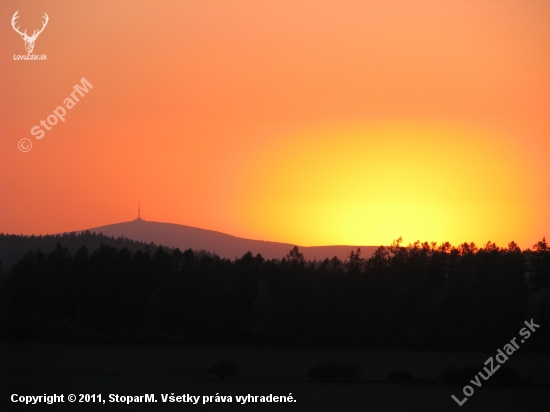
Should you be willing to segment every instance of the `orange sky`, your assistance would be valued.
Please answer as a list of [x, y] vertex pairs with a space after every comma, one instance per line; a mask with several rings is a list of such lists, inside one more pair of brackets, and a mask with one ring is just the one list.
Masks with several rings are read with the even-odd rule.
[[[212, 229], [244, 237], [309, 245], [344, 244], [380, 245], [402, 236], [406, 244], [418, 240], [486, 243], [489, 239], [504, 247], [512, 239], [525, 249], [550, 232], [550, 1], [244, 1], [52, 1], [28, 2], [3, 0], [0, 4], [0, 130], [0, 232], [32, 234], [60, 233], [135, 219], [137, 200], [141, 198], [142, 218]], [[39, 141], [29, 131], [61, 105], [84, 76], [94, 87]], [[14, 61], [14, 54], [26, 54], [24, 42], [9, 23], [18, 9], [20, 30], [41, 28], [44, 11], [50, 22], [36, 40], [34, 55], [47, 54], [47, 61]], [[18, 150], [18, 140], [28, 137], [34, 147], [27, 153]]]

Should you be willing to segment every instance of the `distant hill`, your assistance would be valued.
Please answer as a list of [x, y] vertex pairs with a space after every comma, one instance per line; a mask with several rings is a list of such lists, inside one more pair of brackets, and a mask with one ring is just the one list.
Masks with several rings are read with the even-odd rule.
[[[125, 247], [132, 251], [143, 250], [147, 247], [153, 252], [159, 246], [164, 246], [170, 248], [201, 250], [212, 252], [224, 258], [233, 259], [240, 257], [249, 251], [255, 255], [259, 253], [266, 259], [282, 259], [296, 245], [284, 243], [245, 239], [215, 231], [176, 224], [136, 220], [98, 227], [72, 233], [40, 236], [24, 236], [0, 234], [0, 262], [2, 262], [2, 271], [7, 272], [26, 252], [39, 250], [46, 254], [53, 251], [57, 243], [61, 243], [71, 253], [75, 253], [81, 246], [85, 246], [90, 252], [98, 248], [102, 243], [120, 249]], [[322, 260], [336, 256], [344, 262], [351, 252], [361, 247], [361, 257], [368, 258], [379, 247], [369, 246], [323, 246], [307, 247], [299, 246], [306, 260]]]
[[[135, 220], [127, 222], [114, 224], [88, 229], [92, 233], [102, 233], [107, 236], [124, 237], [137, 241], [177, 248], [181, 250], [192, 249], [212, 252], [223, 258], [234, 259], [241, 256], [249, 251], [255, 255], [259, 253], [266, 259], [282, 259], [296, 245], [292, 244], [246, 239], [219, 232], [182, 225], [169, 223], [153, 222], [142, 220]], [[298, 245], [306, 260], [322, 260], [336, 256], [344, 261], [350, 253], [360, 247], [362, 257], [369, 258], [379, 246], [324, 246], [304, 247]]]

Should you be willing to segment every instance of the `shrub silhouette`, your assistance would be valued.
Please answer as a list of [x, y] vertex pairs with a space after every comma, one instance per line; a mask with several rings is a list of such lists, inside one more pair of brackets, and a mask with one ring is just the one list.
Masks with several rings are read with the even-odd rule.
[[207, 373], [219, 375], [220, 379], [224, 379], [226, 376], [230, 376], [239, 374], [239, 367], [231, 361], [221, 361], [215, 365], [211, 368], [207, 370]]
[[414, 382], [414, 380], [413, 376], [409, 373], [405, 371], [401, 370], [396, 370], [398, 371], [393, 371], [389, 374], [388, 378], [389, 382], [395, 383]]
[[311, 368], [309, 371], [309, 376], [312, 380], [329, 382], [333, 382], [338, 380], [350, 382], [360, 380], [361, 368], [359, 365], [349, 363], [345, 365], [331, 362], [325, 362]]

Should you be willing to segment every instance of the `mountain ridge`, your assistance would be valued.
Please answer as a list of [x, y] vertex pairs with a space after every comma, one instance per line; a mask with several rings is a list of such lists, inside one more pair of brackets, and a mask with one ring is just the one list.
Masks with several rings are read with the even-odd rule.
[[322, 260], [336, 256], [343, 261], [349, 256], [350, 252], [360, 248], [362, 257], [369, 258], [379, 246], [330, 245], [324, 246], [302, 246], [289, 243], [248, 239], [209, 229], [205, 229], [173, 223], [148, 221], [141, 219], [135, 220], [105, 225], [75, 232], [80, 233], [88, 231], [92, 233], [102, 233], [107, 236], [124, 237], [137, 241], [146, 242], [153, 242], [158, 245], [177, 248], [181, 250], [191, 249], [198, 250], [204, 250], [214, 253], [224, 258], [233, 259], [249, 252], [255, 255], [259, 253], [266, 259], [282, 259], [295, 246], [299, 247], [306, 260]]

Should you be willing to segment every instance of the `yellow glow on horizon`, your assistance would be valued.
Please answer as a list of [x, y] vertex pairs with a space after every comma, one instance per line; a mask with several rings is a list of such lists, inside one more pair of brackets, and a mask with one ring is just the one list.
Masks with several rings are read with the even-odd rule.
[[488, 131], [460, 125], [410, 120], [398, 122], [379, 122], [367, 124], [333, 125], [307, 130], [281, 138], [270, 144], [263, 145], [256, 158], [247, 158], [235, 180], [236, 184], [234, 198], [238, 199], [231, 212], [244, 228], [257, 237], [277, 241], [289, 241], [304, 245], [346, 244], [355, 245], [372, 245], [387, 244], [401, 235], [407, 244], [416, 240], [458, 243], [473, 241], [482, 245], [490, 239], [503, 247], [521, 232], [529, 219], [525, 212], [525, 204], [533, 201], [535, 188], [529, 184], [528, 158], [521, 147], [512, 145], [505, 137]]

